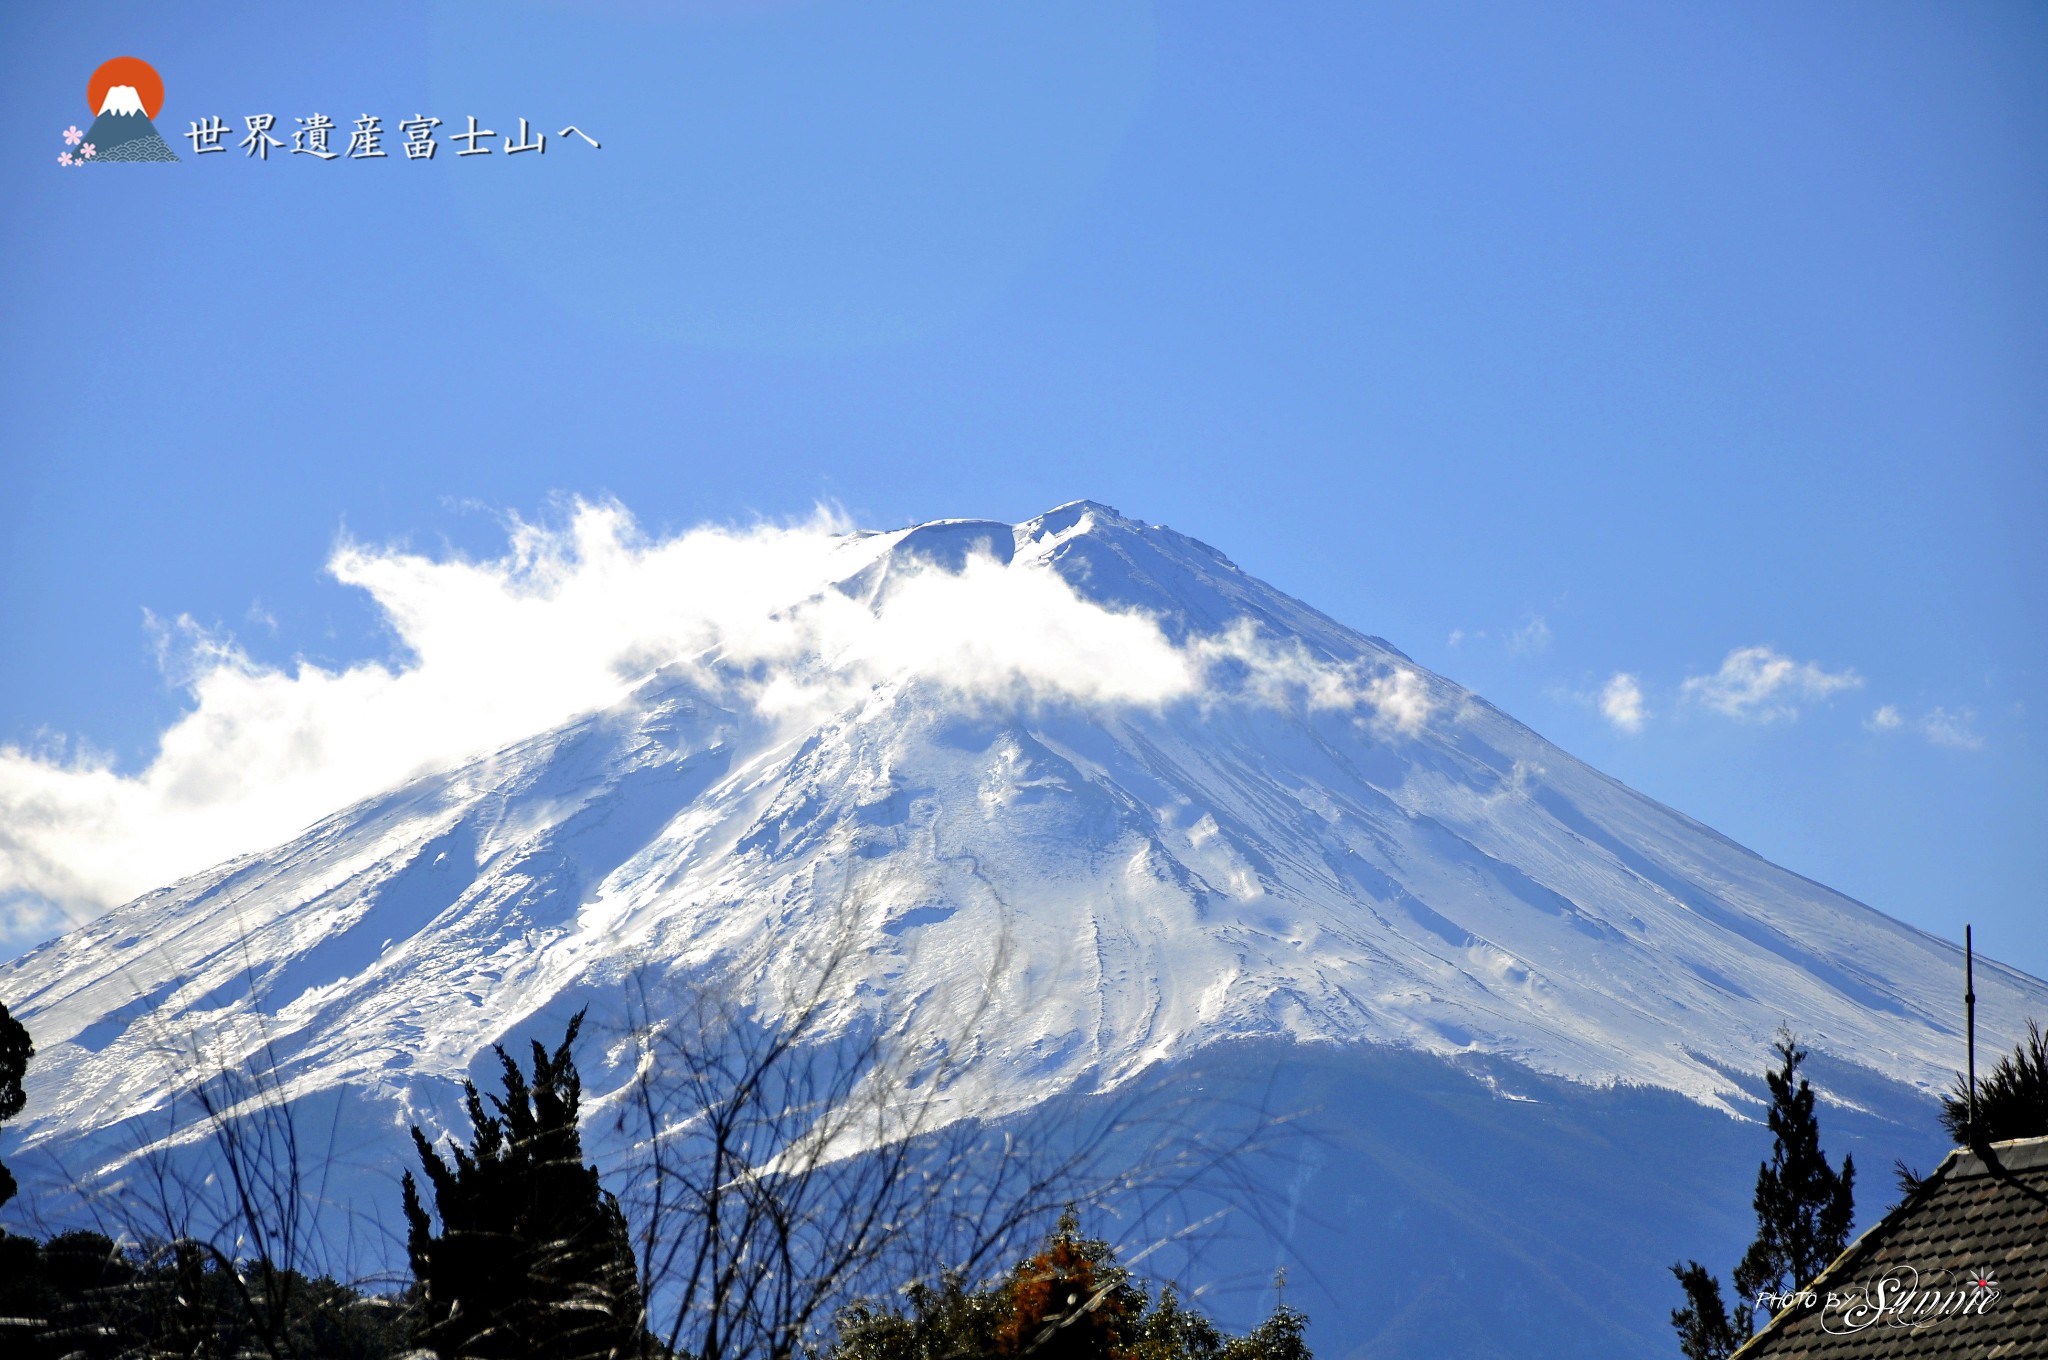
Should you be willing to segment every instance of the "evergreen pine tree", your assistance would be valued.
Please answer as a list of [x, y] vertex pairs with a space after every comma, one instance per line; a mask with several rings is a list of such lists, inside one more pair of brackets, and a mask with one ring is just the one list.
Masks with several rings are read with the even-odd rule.
[[1144, 1315], [1137, 1329], [1136, 1343], [1129, 1350], [1134, 1360], [1215, 1360], [1222, 1354], [1226, 1341], [1220, 1330], [1203, 1314], [1182, 1304], [1178, 1291], [1171, 1283], [1163, 1288], [1156, 1305]]
[[1759, 1234], [1733, 1275], [1738, 1298], [1754, 1299], [1759, 1292], [1788, 1293], [1807, 1284], [1846, 1247], [1853, 1218], [1853, 1159], [1845, 1156], [1839, 1173], [1832, 1168], [1821, 1148], [1812, 1087], [1797, 1071], [1806, 1055], [1789, 1033], [1782, 1033], [1774, 1047], [1783, 1062], [1779, 1070], [1765, 1074], [1773, 1098], [1767, 1121], [1775, 1139], [1771, 1160], [1760, 1167], [1753, 1199]]
[[996, 1352], [995, 1334], [1004, 1319], [1000, 1297], [994, 1289], [968, 1290], [962, 1277], [949, 1273], [936, 1285], [918, 1281], [902, 1291], [910, 1306], [909, 1313], [869, 1300], [858, 1300], [841, 1310], [835, 1322], [836, 1337], [826, 1354], [826, 1360], [958, 1360], [962, 1357], [988, 1357]]
[[1687, 1307], [1672, 1312], [1672, 1322], [1679, 1335], [1681, 1353], [1689, 1360], [1727, 1360], [1740, 1344], [1723, 1298], [1720, 1281], [1695, 1260], [1681, 1266], [1674, 1265], [1672, 1269], [1687, 1297]]
[[[28, 1060], [35, 1055], [28, 1032], [19, 1022], [10, 1016], [4, 1004], [0, 1004], [0, 1123], [19, 1113], [26, 1103], [22, 1082]], [[0, 1207], [16, 1194], [17, 1183], [4, 1164], [0, 1164]]]
[[1305, 1336], [1307, 1316], [1286, 1302], [1285, 1295], [1286, 1278], [1284, 1268], [1275, 1277], [1276, 1304], [1273, 1312], [1247, 1335], [1229, 1340], [1222, 1353], [1222, 1360], [1313, 1360]]
[[1970, 1100], [1967, 1079], [1959, 1074], [1951, 1093], [1943, 1099], [1942, 1121], [1958, 1146], [2048, 1135], [2048, 1043], [2035, 1020], [2028, 1020], [2028, 1037], [2002, 1058], [1979, 1083], [1976, 1094], [1977, 1130], [1969, 1128]]
[[1733, 1272], [1735, 1300], [1731, 1309], [1724, 1301], [1720, 1281], [1695, 1261], [1670, 1268], [1687, 1295], [1687, 1307], [1672, 1312], [1672, 1321], [1688, 1360], [1721, 1360], [1755, 1331], [1754, 1302], [1761, 1293], [1786, 1295], [1810, 1283], [1846, 1246], [1853, 1219], [1854, 1159], [1844, 1156], [1839, 1173], [1832, 1168], [1821, 1148], [1812, 1087], [1797, 1071], [1806, 1056], [1790, 1033], [1782, 1032], [1774, 1046], [1782, 1066], [1765, 1074], [1772, 1099], [1767, 1121], [1774, 1138], [1771, 1159], [1760, 1166], [1753, 1198], [1759, 1233]]
[[465, 1082], [466, 1104], [474, 1132], [471, 1147], [453, 1146], [450, 1167], [415, 1126], [413, 1136], [443, 1230], [436, 1236], [409, 1171], [403, 1188], [410, 1258], [422, 1295], [417, 1331], [419, 1343], [445, 1356], [492, 1360], [569, 1360], [637, 1354], [642, 1334], [640, 1285], [624, 1217], [614, 1196], [602, 1189], [596, 1167], [583, 1164], [577, 1119], [581, 1083], [570, 1052], [584, 1015], [578, 1013], [552, 1056], [535, 1041], [531, 1085], [502, 1047], [498, 1049], [505, 1095], [492, 1097], [490, 1114], [473, 1084]]

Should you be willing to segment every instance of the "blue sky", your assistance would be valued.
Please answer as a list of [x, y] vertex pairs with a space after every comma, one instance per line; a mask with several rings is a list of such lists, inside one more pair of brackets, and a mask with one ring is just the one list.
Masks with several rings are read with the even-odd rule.
[[[1986, 952], [2048, 975], [2048, 776], [2043, 776], [2048, 399], [2048, 12], [2028, 5], [831, 4], [730, 3], [320, 7], [12, 6], [0, 20], [0, 300], [0, 741], [54, 769], [83, 757], [133, 776], [190, 705], [194, 636], [270, 667], [392, 659], [393, 633], [365, 594], [325, 570], [340, 541], [484, 556], [505, 551], [507, 515], [560, 524], [573, 497], [620, 501], [649, 532], [808, 515], [821, 500], [874, 527], [954, 515], [1017, 520], [1083, 495], [1213, 542], [1246, 568], [1478, 691], [1572, 752], [1788, 866], [1944, 936], [1974, 920]], [[157, 126], [186, 158], [180, 166], [59, 168], [63, 128], [87, 125], [86, 78], [117, 53], [150, 59], [168, 89]], [[384, 161], [191, 154], [190, 120], [382, 116]], [[395, 124], [418, 113], [495, 128], [583, 126], [603, 149], [554, 136], [546, 156], [402, 159]], [[42, 929], [0, 883], [10, 953]]]

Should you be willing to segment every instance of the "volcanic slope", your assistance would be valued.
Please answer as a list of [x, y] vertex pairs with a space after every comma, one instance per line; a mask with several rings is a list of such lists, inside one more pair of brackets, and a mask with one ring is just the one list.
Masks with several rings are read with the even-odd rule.
[[[1717, 1126], [1758, 1108], [1752, 1074], [1789, 1021], [1851, 1106], [1865, 1089], [1898, 1120], [1922, 1119], [1958, 1064], [1957, 949], [1775, 865], [1579, 762], [1468, 691], [1258, 581], [1200, 542], [1081, 501], [1018, 525], [958, 520], [845, 538], [829, 580], [786, 612], [854, 608], [881, 620], [947, 579], [1024, 582], [1069, 591], [1111, 630], [1137, 628], [1158, 647], [1104, 660], [1100, 677], [1047, 677], [998, 657], [968, 679], [927, 667], [860, 669], [827, 650], [764, 662], [717, 652], [666, 661], [612, 707], [337, 813], [288, 843], [150, 893], [0, 969], [0, 990], [39, 1048], [9, 1164], [116, 1168], [167, 1137], [179, 1053], [234, 1067], [262, 1051], [293, 1101], [342, 1100], [351, 1140], [400, 1147], [404, 1122], [453, 1126], [450, 1092], [493, 1043], [540, 1032], [588, 1003], [593, 1034], [620, 1023], [636, 976], [718, 982], [770, 1014], [806, 990], [819, 958], [844, 959], [828, 981], [835, 1026], [871, 1024], [953, 1054], [957, 1113], [1020, 1118], [1049, 1100], [1131, 1088], [1224, 1041], [1385, 1062], [1447, 1059], [1482, 1077], [1495, 1103], [1530, 1093], [1664, 1091]], [[1979, 1025], [2003, 1034], [2048, 1011], [2048, 985], [1980, 962]], [[1398, 1320], [1343, 1324], [1358, 1354], [1402, 1354]], [[627, 1073], [591, 1064], [590, 1109], [605, 1110]]]

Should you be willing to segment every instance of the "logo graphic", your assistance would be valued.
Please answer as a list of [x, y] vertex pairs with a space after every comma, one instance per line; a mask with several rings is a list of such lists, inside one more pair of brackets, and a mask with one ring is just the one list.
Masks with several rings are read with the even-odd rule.
[[[157, 131], [153, 121], [164, 105], [164, 83], [154, 66], [138, 57], [120, 56], [100, 64], [88, 82], [88, 106], [96, 114], [88, 130], [66, 127], [58, 165], [69, 168], [93, 162], [179, 162], [181, 158]], [[363, 113], [347, 128], [318, 111], [295, 119], [288, 155], [280, 154], [280, 161], [308, 157], [306, 164], [344, 161], [397, 161], [385, 148], [386, 126], [380, 114]], [[445, 141], [460, 145], [452, 160], [533, 153], [536, 162], [546, 155], [550, 134], [521, 115], [516, 138], [505, 132], [501, 147], [491, 143], [502, 135], [469, 114], [465, 131], [444, 133]], [[442, 118], [419, 114], [396, 123], [405, 162], [432, 162], [441, 143], [434, 132], [444, 124]], [[243, 117], [248, 135], [235, 144], [249, 161], [269, 163], [271, 150], [286, 152], [278, 117], [268, 112]], [[185, 134], [197, 157], [228, 152], [235, 129], [216, 112], [191, 120]], [[603, 144], [573, 123], [552, 134], [560, 144], [577, 137], [595, 152]], [[341, 134], [348, 137], [346, 150], [337, 150]]]
[[1822, 1320], [1822, 1330], [1829, 1335], [1846, 1335], [1877, 1326], [1916, 1330], [1950, 1318], [1987, 1315], [2003, 1295], [1990, 1271], [1930, 1270], [1924, 1277], [1914, 1266], [1894, 1266], [1874, 1283], [1842, 1292], [1829, 1292]]
[[68, 150], [58, 157], [61, 166], [85, 165], [88, 161], [145, 162], [177, 162], [180, 158], [159, 134], [152, 121], [162, 107], [165, 86], [158, 72], [148, 62], [133, 56], [117, 56], [95, 69], [88, 83], [88, 105], [96, 115], [88, 130], [82, 133], [74, 124], [62, 134]]

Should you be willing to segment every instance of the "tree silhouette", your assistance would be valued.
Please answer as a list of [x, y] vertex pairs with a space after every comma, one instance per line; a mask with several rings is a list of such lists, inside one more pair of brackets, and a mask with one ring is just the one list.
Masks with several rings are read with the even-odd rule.
[[1775, 1138], [1771, 1160], [1760, 1167], [1753, 1199], [1759, 1234], [1733, 1275], [1738, 1298], [1753, 1298], [1760, 1292], [1787, 1293], [1809, 1282], [1846, 1247], [1853, 1218], [1853, 1159], [1845, 1156], [1839, 1174], [1830, 1166], [1821, 1148], [1812, 1087], [1797, 1071], [1806, 1055], [1787, 1032], [1773, 1045], [1783, 1061], [1780, 1070], [1765, 1074], [1773, 1099], [1767, 1122]]
[[1687, 1297], [1687, 1307], [1672, 1312], [1672, 1322], [1679, 1335], [1681, 1353], [1689, 1360], [1727, 1360], [1741, 1344], [1730, 1318], [1719, 1279], [1696, 1260], [1672, 1268]]
[[[9, 1014], [4, 1004], [0, 1004], [0, 1122], [10, 1119], [24, 1108], [26, 1100], [22, 1082], [28, 1061], [35, 1053], [27, 1029]], [[4, 1164], [0, 1164], [0, 1206], [4, 1206], [17, 1192], [17, 1182]]]
[[1687, 1307], [1672, 1312], [1672, 1322], [1688, 1360], [1722, 1360], [1753, 1332], [1756, 1301], [1761, 1294], [1787, 1295], [1812, 1281], [1846, 1246], [1853, 1219], [1853, 1159], [1845, 1155], [1839, 1173], [1831, 1167], [1821, 1147], [1813, 1089], [1797, 1072], [1806, 1055], [1789, 1032], [1782, 1031], [1774, 1046], [1782, 1066], [1765, 1074], [1772, 1099], [1767, 1121], [1774, 1138], [1771, 1159], [1760, 1166], [1753, 1198], [1759, 1233], [1733, 1272], [1735, 1298], [1732, 1308], [1723, 1300], [1720, 1282], [1696, 1261], [1670, 1267], [1687, 1295]]
[[1977, 1129], [1970, 1128], [1970, 1095], [1966, 1079], [1959, 1073], [1951, 1093], [1943, 1098], [1942, 1122], [1958, 1145], [1973, 1145], [2048, 1134], [2048, 1043], [2035, 1020], [2028, 1020], [2028, 1037], [1998, 1061], [1989, 1074], [1978, 1083], [1975, 1102]]
[[425, 1173], [432, 1186], [442, 1230], [436, 1237], [409, 1171], [403, 1189], [411, 1264], [422, 1295], [415, 1335], [419, 1343], [445, 1355], [490, 1360], [637, 1355], [643, 1332], [641, 1290], [625, 1220], [615, 1198], [601, 1187], [596, 1167], [584, 1165], [577, 1120], [581, 1081], [570, 1052], [584, 1016], [579, 1011], [552, 1055], [534, 1041], [531, 1084], [502, 1048], [497, 1048], [505, 1094], [491, 1097], [491, 1114], [473, 1084], [465, 1082], [466, 1104], [474, 1132], [471, 1147], [452, 1146], [453, 1166], [446, 1163], [416, 1126], [412, 1132]]

